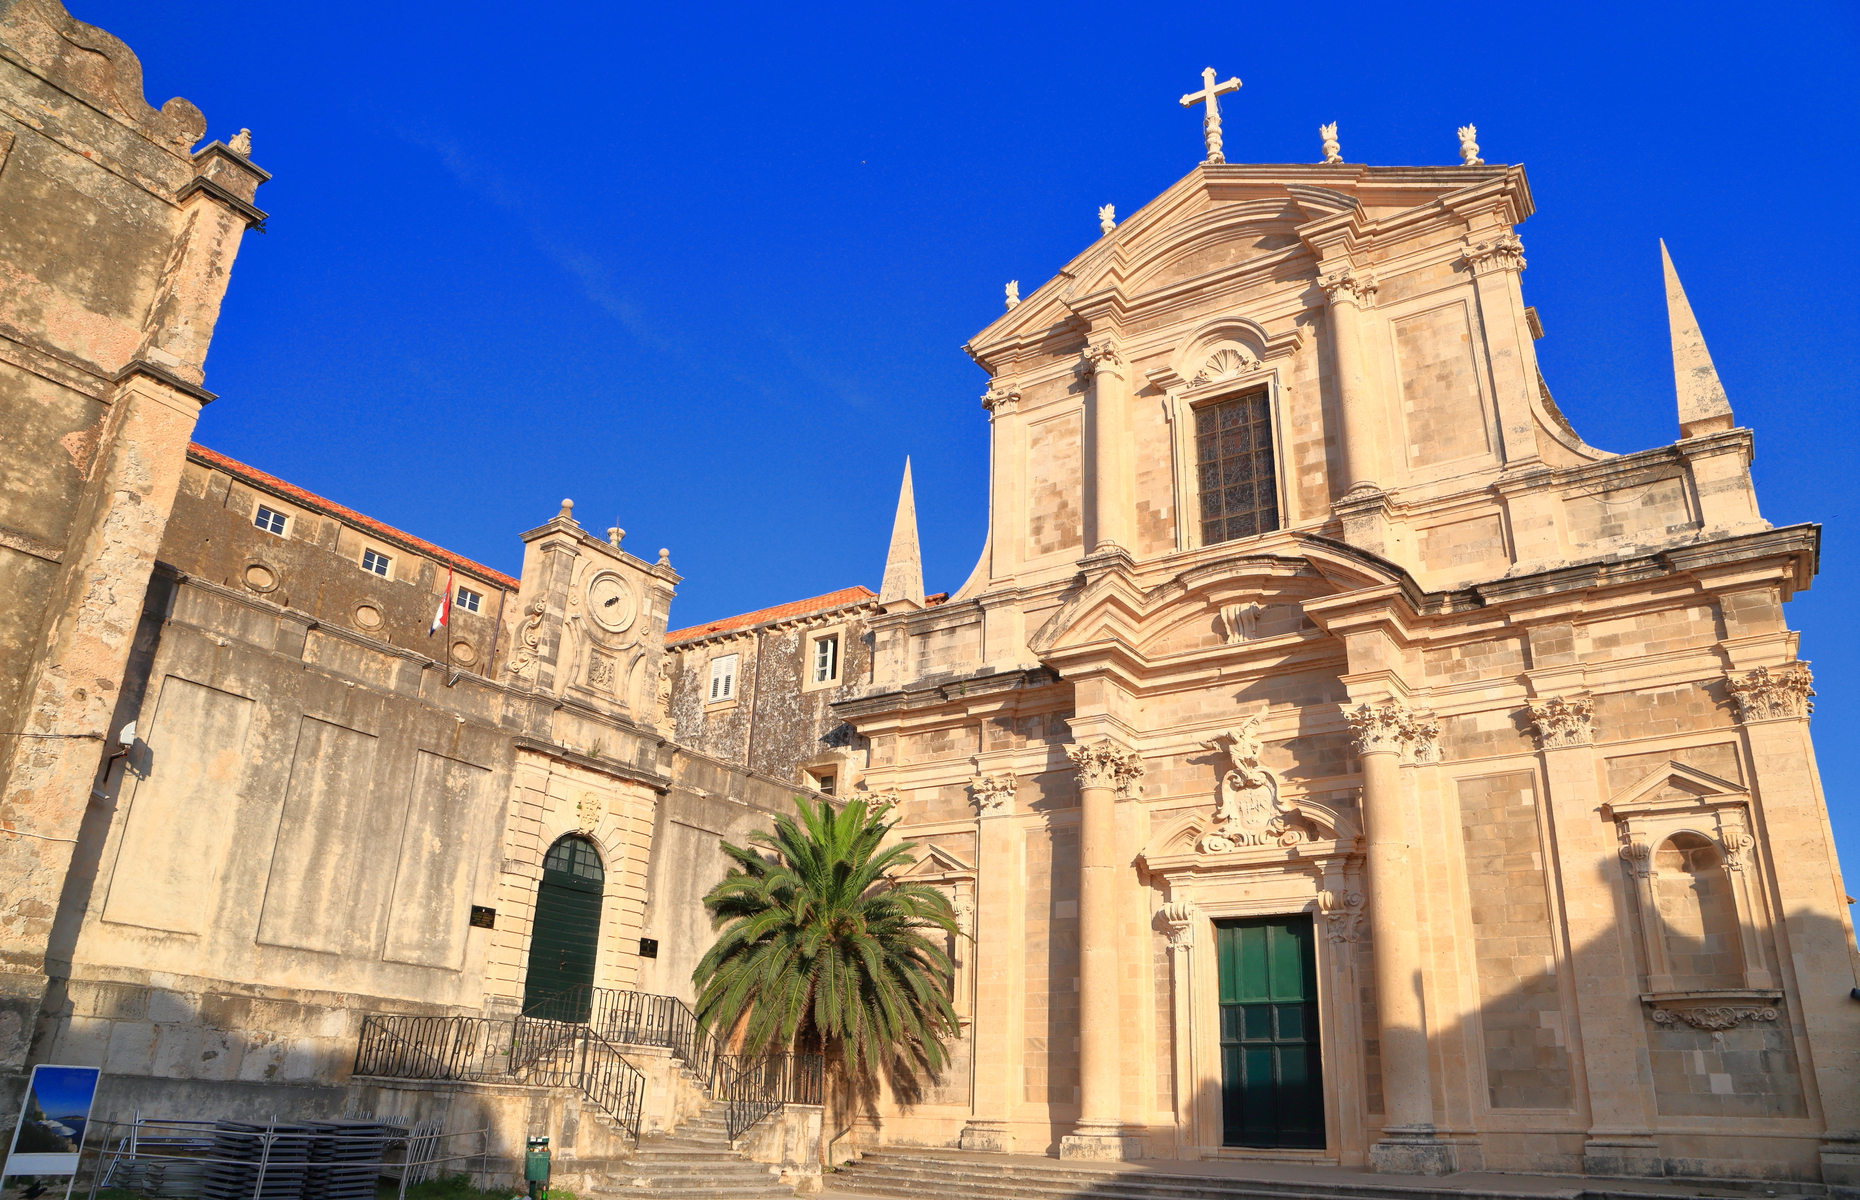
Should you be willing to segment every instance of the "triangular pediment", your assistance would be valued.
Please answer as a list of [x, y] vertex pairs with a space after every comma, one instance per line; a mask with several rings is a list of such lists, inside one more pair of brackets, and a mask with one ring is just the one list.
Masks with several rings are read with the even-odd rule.
[[902, 874], [901, 878], [917, 880], [974, 877], [976, 868], [955, 854], [935, 844], [927, 842], [911, 842], [910, 846], [917, 856], [916, 862]]
[[1617, 817], [1747, 801], [1748, 791], [1742, 785], [1722, 779], [1675, 760], [1669, 760], [1608, 800], [1608, 808]]

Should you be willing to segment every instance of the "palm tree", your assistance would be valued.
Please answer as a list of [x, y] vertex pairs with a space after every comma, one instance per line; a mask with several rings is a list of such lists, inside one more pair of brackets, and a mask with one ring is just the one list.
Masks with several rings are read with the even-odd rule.
[[692, 974], [701, 1025], [740, 1039], [740, 1052], [817, 1051], [824, 1057], [826, 1091], [819, 1154], [826, 1169], [834, 1119], [833, 1084], [869, 1094], [881, 1071], [914, 1082], [918, 1071], [939, 1072], [946, 1061], [944, 1040], [957, 1034], [957, 1020], [948, 992], [952, 961], [930, 933], [957, 934], [955, 915], [947, 897], [927, 885], [899, 882], [892, 874], [915, 862], [907, 844], [879, 848], [892, 827], [888, 806], [873, 808], [855, 798], [836, 813], [829, 802], [795, 797], [801, 818], [778, 817], [773, 835], [757, 831], [749, 841], [774, 853], [723, 844], [736, 866], [703, 900], [721, 934]]

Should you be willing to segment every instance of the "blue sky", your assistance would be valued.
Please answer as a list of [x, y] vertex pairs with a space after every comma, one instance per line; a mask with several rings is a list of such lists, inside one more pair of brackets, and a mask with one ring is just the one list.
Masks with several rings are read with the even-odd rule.
[[858, 583], [877, 586], [903, 457], [913, 458], [928, 587], [960, 585], [983, 544], [987, 453], [981, 373], [957, 347], [997, 314], [1007, 278], [1029, 292], [1097, 236], [1097, 206], [1133, 212], [1199, 161], [1199, 118], [1176, 105], [1206, 64], [1246, 82], [1223, 106], [1230, 161], [1315, 161], [1318, 124], [1337, 120], [1346, 159], [1387, 165], [1455, 162], [1455, 126], [1474, 121], [1487, 161], [1526, 163], [1540, 213], [1524, 224], [1526, 296], [1547, 326], [1539, 357], [1558, 403], [1591, 444], [1631, 452], [1677, 436], [1656, 238], [1666, 237], [1741, 423], [1756, 430], [1758, 491], [1772, 522], [1824, 522], [1822, 575], [1789, 613], [1818, 675], [1817, 743], [1852, 891], [1860, 888], [1860, 762], [1860, 655], [1851, 636], [1860, 584], [1854, 361], [1860, 352], [1860, 245], [1848, 229], [1859, 153], [1860, 9], [1850, 3], [1374, 6], [1020, 4], [983, 6], [319, 4], [70, 0], [74, 14], [122, 37], [142, 56], [153, 103], [181, 93], [204, 109], [215, 137], [252, 127], [271, 233], [246, 237], [207, 367], [212, 404], [198, 432], [206, 444], [499, 568], [517, 569], [519, 531], [543, 522], [570, 495], [585, 526], [621, 525], [642, 557], [666, 545], [685, 580], [672, 619], [679, 626]]

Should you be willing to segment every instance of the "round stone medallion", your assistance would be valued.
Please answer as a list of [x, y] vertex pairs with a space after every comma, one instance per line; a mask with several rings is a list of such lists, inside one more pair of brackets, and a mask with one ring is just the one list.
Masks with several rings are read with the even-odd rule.
[[468, 642], [461, 640], [453, 643], [452, 650], [452, 661], [456, 664], [468, 666], [476, 661], [476, 652], [472, 645]]
[[381, 627], [383, 620], [381, 610], [373, 604], [365, 603], [356, 606], [353, 612], [354, 619], [357, 626], [365, 630], [375, 630]]
[[278, 576], [274, 570], [264, 564], [254, 563], [247, 566], [244, 572], [244, 581], [249, 588], [258, 592], [269, 592], [278, 586]]
[[588, 610], [598, 624], [607, 631], [617, 633], [626, 630], [633, 622], [636, 607], [633, 589], [623, 578], [612, 572], [602, 572], [588, 584], [587, 596]]

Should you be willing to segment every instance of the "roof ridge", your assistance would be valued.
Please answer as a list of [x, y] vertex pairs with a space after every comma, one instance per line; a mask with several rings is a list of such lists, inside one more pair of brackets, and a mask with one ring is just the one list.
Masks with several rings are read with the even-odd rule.
[[189, 442], [188, 456], [229, 472], [245, 480], [362, 526], [402, 545], [514, 591], [520, 587], [520, 580], [333, 501], [195, 442]]
[[699, 640], [710, 635], [744, 629], [771, 622], [876, 600], [878, 593], [863, 585], [854, 585], [805, 599], [787, 602], [693, 626], [667, 632], [664, 639], [668, 645], [678, 641]]

